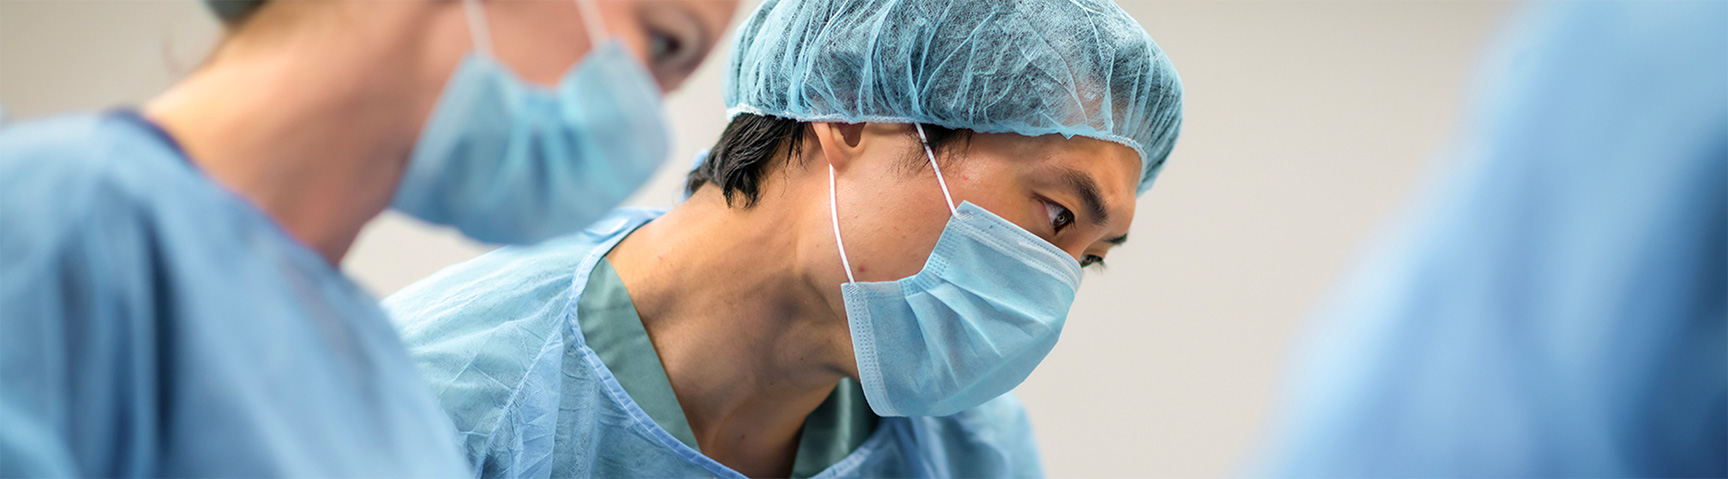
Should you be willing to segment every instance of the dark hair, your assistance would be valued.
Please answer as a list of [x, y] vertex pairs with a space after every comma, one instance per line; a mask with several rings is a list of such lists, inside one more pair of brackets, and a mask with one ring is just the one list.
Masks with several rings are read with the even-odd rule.
[[[686, 194], [694, 194], [700, 187], [711, 183], [720, 187], [728, 205], [749, 208], [760, 198], [762, 181], [775, 167], [775, 153], [784, 144], [786, 149], [785, 162], [788, 163], [799, 157], [808, 123], [792, 119], [747, 113], [741, 113], [732, 119], [702, 163], [688, 175]], [[923, 124], [925, 135], [932, 150], [941, 153], [956, 141], [970, 138], [971, 131]], [[926, 161], [920, 150], [915, 158], [919, 165]]]
[[205, 0], [205, 3], [227, 28], [232, 29], [236, 28], [242, 24], [254, 14], [267, 0]]

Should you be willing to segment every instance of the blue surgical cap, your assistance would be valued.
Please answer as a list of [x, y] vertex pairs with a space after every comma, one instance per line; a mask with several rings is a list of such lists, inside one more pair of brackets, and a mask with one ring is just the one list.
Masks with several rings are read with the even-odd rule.
[[729, 114], [750, 113], [809, 121], [923, 123], [987, 133], [1082, 136], [1115, 142], [1133, 148], [1141, 156], [1142, 172], [1137, 193], [1147, 191], [1174, 145], [1180, 129], [1182, 86], [1171, 62], [1137, 22], [1109, 0], [766, 0], [739, 29], [728, 64], [724, 95]]

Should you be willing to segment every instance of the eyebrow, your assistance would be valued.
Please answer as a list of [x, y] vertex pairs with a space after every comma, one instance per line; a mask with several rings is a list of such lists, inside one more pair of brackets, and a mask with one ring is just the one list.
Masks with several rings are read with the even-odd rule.
[[[1108, 212], [1103, 204], [1097, 183], [1091, 176], [1077, 170], [1064, 168], [1060, 174], [1070, 190], [1080, 198], [1088, 214], [1088, 221], [1097, 226], [1107, 225], [1109, 218]], [[1125, 241], [1126, 235], [1117, 239]], [[1121, 244], [1113, 240], [1112, 244]]]

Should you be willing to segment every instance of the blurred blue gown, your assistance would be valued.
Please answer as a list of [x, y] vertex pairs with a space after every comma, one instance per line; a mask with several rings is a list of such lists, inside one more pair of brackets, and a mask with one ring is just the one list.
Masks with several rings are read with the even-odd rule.
[[[529, 247], [508, 247], [446, 269], [387, 298], [384, 304], [400, 326], [414, 357], [464, 437], [467, 456], [481, 477], [522, 478], [570, 477], [643, 478], [706, 477], [744, 478], [741, 474], [702, 454], [663, 428], [623, 386], [588, 341], [576, 316], [591, 273], [614, 245], [664, 211], [627, 208], [616, 210], [586, 231]], [[862, 444], [812, 478], [1042, 477], [1042, 467], [1024, 408], [1011, 393], [977, 407], [947, 417], [883, 417]]]
[[1728, 2], [1575, 2], [1541, 5], [1522, 24], [1494, 70], [1499, 76], [1451, 174], [1367, 261], [1322, 320], [1294, 383], [1289, 422], [1275, 439], [1266, 474], [1295, 477], [1399, 477], [1728, 476], [1728, 252]]
[[202, 476], [211, 477], [446, 477], [468, 475], [455, 444], [455, 433], [376, 303], [315, 252], [292, 239], [273, 220], [197, 171], [168, 136], [132, 113], [67, 117], [8, 125], [0, 131], [0, 422], [0, 477], [57, 477]]

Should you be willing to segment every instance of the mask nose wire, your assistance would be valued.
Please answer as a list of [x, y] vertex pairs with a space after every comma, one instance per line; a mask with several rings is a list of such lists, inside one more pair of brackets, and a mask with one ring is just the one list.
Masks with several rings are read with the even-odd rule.
[[463, 0], [464, 7], [474, 48], [478, 52], [487, 57], [494, 58], [487, 21], [484, 11], [478, 0]]
[[601, 18], [596, 0], [574, 0], [580, 10], [584, 25], [591, 40], [591, 49], [598, 49], [602, 43], [606, 38], [606, 33], [604, 24]]
[[946, 184], [928, 141], [922, 125], [918, 123], [914, 123], [915, 128], [918, 133], [922, 146], [925, 151], [937, 178], [952, 215], [957, 215], [957, 209]]
[[837, 205], [835, 189], [835, 170], [832, 164], [828, 165], [830, 192], [830, 200], [831, 220], [836, 238], [836, 243], [839, 250], [841, 260], [847, 276], [847, 282], [852, 284], [856, 282], [844, 249], [840, 231], [838, 226]]

